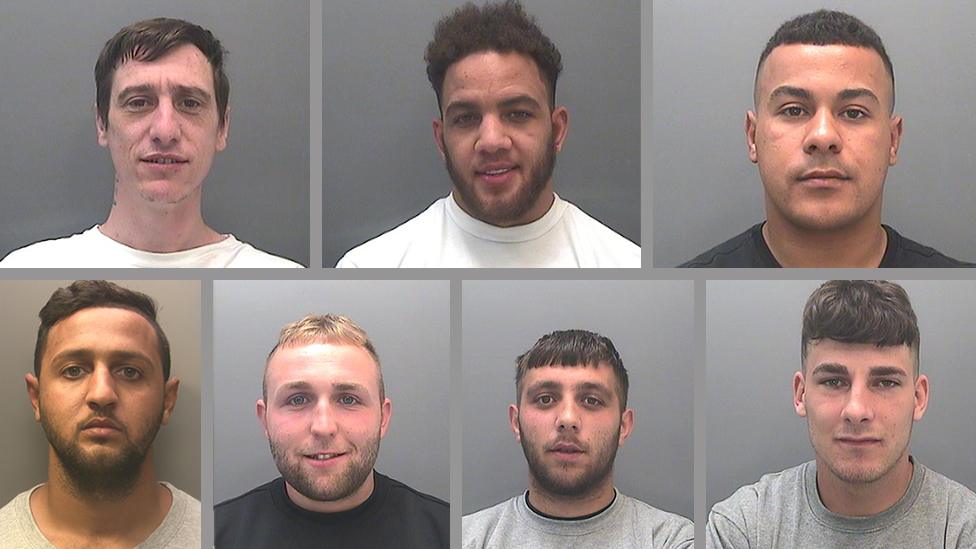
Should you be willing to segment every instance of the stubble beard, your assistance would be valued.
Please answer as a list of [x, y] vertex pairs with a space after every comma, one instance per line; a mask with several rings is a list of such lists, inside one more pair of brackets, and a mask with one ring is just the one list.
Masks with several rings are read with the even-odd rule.
[[[161, 406], [159, 414], [147, 422], [144, 436], [135, 441], [131, 440], [127, 428], [123, 433], [124, 441], [115, 453], [100, 452], [94, 455], [83, 450], [77, 438], [70, 440], [62, 436], [41, 408], [40, 414], [42, 427], [49, 442], [60, 463], [60, 476], [70, 491], [77, 496], [87, 499], [118, 500], [132, 493], [152, 444], [162, 423], [163, 411]], [[77, 431], [80, 435], [83, 424], [79, 424]], [[111, 414], [101, 414], [100, 417], [111, 417]]]
[[565, 478], [552, 469], [563, 468], [557, 465], [551, 468], [544, 463], [544, 450], [543, 446], [527, 439], [520, 420], [521, 445], [528, 464], [530, 475], [537, 487], [552, 495], [563, 497], [579, 497], [592, 493], [604, 483], [611, 476], [617, 450], [616, 440], [619, 440], [620, 425], [618, 425], [614, 437], [606, 441], [601, 441], [598, 446], [591, 446], [590, 452], [596, 451], [593, 463], [575, 477]]
[[889, 461], [880, 463], [878, 467], [870, 469], [854, 466], [845, 466], [844, 460], [832, 460], [824, 459], [822, 460], [834, 476], [843, 481], [850, 484], [861, 485], [876, 482], [884, 478], [893, 471], [903, 456], [907, 455], [908, 449], [908, 444], [910, 440], [911, 430], [911, 425], [909, 428], [909, 436], [905, 443], [898, 452], [894, 454], [894, 458]]
[[268, 437], [272, 456], [279, 471], [286, 482], [302, 495], [314, 501], [327, 502], [340, 500], [351, 495], [364, 484], [372, 471], [377, 457], [380, 440], [379, 431], [376, 437], [369, 441], [350, 456], [350, 463], [341, 471], [336, 472], [331, 478], [326, 477], [327, 485], [318, 484], [312, 476], [303, 471], [301, 462], [304, 458], [277, 442], [273, 437]]
[[550, 131], [543, 154], [532, 164], [526, 174], [526, 181], [518, 190], [512, 199], [502, 202], [482, 199], [478, 194], [473, 183], [458, 171], [442, 138], [442, 143], [447, 171], [453, 183], [453, 188], [465, 205], [473, 210], [472, 215], [478, 219], [495, 226], [509, 226], [519, 220], [535, 206], [551, 178], [555, 168], [556, 156], [554, 144], [554, 137]]

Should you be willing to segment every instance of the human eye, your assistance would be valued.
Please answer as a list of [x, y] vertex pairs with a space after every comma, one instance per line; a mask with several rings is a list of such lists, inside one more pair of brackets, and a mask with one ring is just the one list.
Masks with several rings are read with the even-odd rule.
[[589, 407], [596, 408], [604, 406], [604, 401], [596, 396], [588, 395], [582, 398], [582, 400], [585, 405]]
[[846, 385], [846, 381], [841, 378], [827, 378], [820, 382], [821, 385], [830, 389], [838, 389], [843, 387]]
[[75, 365], [71, 365], [61, 370], [61, 375], [68, 379], [79, 379], [84, 375], [85, 371], [81, 366]]
[[877, 382], [878, 386], [885, 389], [897, 388], [901, 384], [897, 380], [891, 379], [882, 379]]
[[544, 407], [551, 405], [555, 403], [555, 399], [552, 395], [548, 394], [541, 394], [536, 396], [534, 400], [535, 403]]
[[353, 406], [360, 403], [360, 399], [353, 395], [347, 394], [339, 396], [338, 401], [339, 403], [345, 406]]
[[299, 394], [291, 397], [286, 400], [286, 405], [294, 407], [300, 407], [305, 405], [309, 403], [310, 399], [305, 395]]
[[123, 106], [127, 110], [133, 112], [143, 112], [150, 109], [154, 104], [150, 98], [143, 96], [135, 96], [126, 100]]
[[203, 102], [195, 98], [189, 97], [181, 99], [178, 103], [179, 108], [185, 111], [190, 112], [197, 112], [203, 108]]
[[779, 114], [788, 118], [797, 118], [803, 116], [806, 112], [804, 108], [796, 105], [788, 105], [780, 109]]
[[118, 375], [124, 379], [132, 381], [137, 380], [142, 378], [142, 372], [137, 368], [130, 366], [125, 366], [117, 370]]
[[471, 112], [464, 112], [454, 115], [451, 119], [452, 125], [461, 127], [465, 127], [473, 125], [477, 121], [478, 117], [475, 113]]
[[508, 119], [517, 122], [524, 122], [529, 120], [533, 117], [532, 113], [526, 110], [516, 110], [508, 113]]
[[862, 109], [858, 108], [850, 108], [843, 110], [841, 114], [845, 118], [852, 120], [860, 120], [868, 117], [868, 113]]

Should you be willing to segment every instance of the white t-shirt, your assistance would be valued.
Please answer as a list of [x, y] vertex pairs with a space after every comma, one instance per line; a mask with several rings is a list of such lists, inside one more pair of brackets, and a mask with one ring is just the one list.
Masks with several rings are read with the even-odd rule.
[[[191, 496], [166, 482], [161, 482], [165, 487], [169, 489], [173, 496], [170, 508], [161, 524], [141, 543], [134, 549], [177, 549], [196, 548], [201, 546], [201, 503]], [[41, 484], [18, 495], [0, 510], [0, 547], [7, 549], [56, 549], [40, 531], [30, 509], [30, 496]]]
[[38, 242], [13, 251], [0, 261], [0, 268], [174, 268], [178, 267], [287, 268], [303, 268], [300, 264], [259, 250], [229, 234], [221, 241], [183, 251], [164, 253], [149, 252], [133, 248], [118, 242], [103, 234], [97, 225], [83, 232], [66, 237]]
[[397, 227], [347, 252], [338, 262], [337, 267], [585, 267], [620, 267], [639, 268], [641, 263], [639, 247], [588, 215], [574, 205], [555, 196], [553, 204], [544, 216], [529, 224], [506, 228], [494, 226], [472, 217], [459, 207], [453, 194], [436, 201], [424, 211]]

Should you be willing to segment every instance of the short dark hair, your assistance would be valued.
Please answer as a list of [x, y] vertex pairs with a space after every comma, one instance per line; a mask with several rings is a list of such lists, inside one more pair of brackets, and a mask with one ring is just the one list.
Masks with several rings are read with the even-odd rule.
[[468, 55], [482, 51], [515, 52], [531, 57], [537, 65], [550, 94], [550, 107], [555, 105], [556, 82], [562, 69], [561, 55], [557, 48], [538, 26], [534, 17], [526, 14], [519, 0], [507, 0], [497, 3], [489, 3], [479, 7], [469, 2], [443, 18], [436, 24], [433, 39], [427, 46], [424, 58], [427, 63], [427, 76], [436, 94], [439, 108], [441, 107], [444, 78], [449, 67]]
[[107, 129], [112, 85], [116, 69], [128, 60], [148, 62], [158, 59], [176, 47], [186, 44], [194, 45], [203, 53], [211, 65], [220, 127], [224, 126], [229, 98], [229, 81], [224, 71], [224, 55], [226, 51], [211, 31], [184, 20], [168, 18], [156, 18], [133, 23], [123, 28], [104, 45], [95, 66], [96, 99], [97, 115]]
[[803, 314], [801, 344], [801, 360], [804, 366], [810, 344], [823, 340], [832, 340], [843, 343], [873, 344], [879, 347], [906, 345], [910, 350], [914, 359], [914, 373], [918, 375], [920, 337], [916, 316], [906, 292], [900, 285], [887, 281], [861, 280], [833, 280], [825, 283], [812, 293], [807, 302]]
[[157, 321], [157, 306], [153, 299], [147, 295], [104, 280], [85, 280], [77, 281], [66, 287], [57, 289], [39, 312], [40, 321], [34, 355], [34, 373], [40, 379], [41, 361], [50, 331], [54, 325], [83, 309], [104, 307], [125, 309], [137, 313], [148, 321], [156, 334], [164, 381], [169, 379], [171, 362], [169, 342]]
[[584, 330], [565, 330], [552, 332], [540, 338], [528, 351], [517, 358], [516, 380], [516, 401], [521, 401], [523, 379], [528, 369], [558, 365], [567, 367], [582, 366], [596, 367], [603, 363], [608, 364], [613, 370], [617, 381], [622, 411], [626, 409], [629, 387], [628, 374], [617, 351], [609, 338], [596, 333]]
[[822, 46], [827, 45], [845, 45], [872, 49], [879, 54], [892, 81], [892, 109], [894, 105], [894, 77], [893, 66], [880, 37], [872, 28], [857, 18], [844, 12], [822, 9], [817, 11], [796, 17], [782, 24], [768, 41], [759, 59], [756, 72], [756, 82], [763, 63], [773, 50], [780, 45], [807, 44]]

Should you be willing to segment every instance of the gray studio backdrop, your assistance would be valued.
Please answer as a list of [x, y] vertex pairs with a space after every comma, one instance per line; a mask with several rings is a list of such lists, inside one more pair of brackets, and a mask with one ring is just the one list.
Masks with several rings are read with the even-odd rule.
[[206, 2], [175, 0], [166, 3], [123, 0], [68, 2], [60, 0], [0, 2], [0, 49], [5, 52], [2, 62], [3, 88], [0, 105], [0, 256], [31, 242], [79, 232], [105, 220], [112, 203], [114, 172], [109, 151], [97, 145], [94, 118], [95, 90], [93, 68], [101, 48], [120, 28], [138, 20], [160, 16], [184, 18], [211, 30], [229, 52], [224, 65], [230, 81], [231, 122], [227, 150], [217, 154], [204, 187], [204, 217], [217, 231], [234, 233], [240, 239], [307, 265], [309, 261], [309, 10], [307, 0], [213, 0]]
[[[38, 313], [56, 289], [71, 284], [71, 280], [44, 280], [24, 281], [0, 280], [0, 299], [4, 313], [0, 319], [0, 377], [0, 416], [4, 418], [1, 438], [5, 441], [4, 457], [0, 462], [0, 504], [4, 504], [21, 492], [47, 480], [48, 444], [40, 424], [35, 422], [24, 379], [25, 374], [33, 371], [33, 355], [39, 321]], [[171, 376], [181, 380], [177, 403], [169, 424], [161, 428], [153, 446], [157, 477], [173, 484], [196, 498], [200, 499], [201, 427], [201, 388], [200, 283], [196, 281], [114, 281], [124, 287], [143, 292], [154, 298], [159, 306], [158, 319], [171, 345]]]
[[635, 411], [634, 431], [617, 454], [614, 477], [616, 486], [624, 493], [662, 509], [689, 517], [693, 516], [692, 362], [693, 358], [693, 285], [691, 281], [467, 281], [463, 282], [462, 322], [463, 374], [463, 514], [468, 514], [526, 491], [529, 475], [524, 455], [509, 426], [507, 407], [515, 401], [515, 358], [529, 349], [539, 337], [555, 330], [580, 328], [598, 332], [610, 338], [619, 352], [630, 378], [629, 406]]
[[904, 117], [904, 131], [897, 164], [888, 171], [883, 220], [904, 235], [959, 259], [976, 261], [972, 213], [976, 207], [976, 187], [971, 184], [976, 167], [974, 114], [976, 59], [972, 54], [976, 42], [971, 23], [976, 17], [976, 3], [963, 1], [913, 2], [861, 1], [756, 0], [748, 3], [711, 0], [655, 0], [653, 21], [653, 202], [654, 266], [671, 268], [740, 233], [764, 218], [762, 186], [757, 167], [749, 162], [744, 134], [745, 112], [753, 108], [753, 84], [758, 57], [776, 28], [791, 17], [826, 7], [846, 11], [862, 19], [880, 34], [893, 64], [896, 80], [896, 113]]
[[266, 437], [255, 414], [255, 401], [260, 398], [265, 357], [277, 341], [281, 327], [308, 314], [342, 313], [365, 329], [375, 346], [382, 365], [387, 396], [391, 399], [393, 414], [388, 431], [381, 443], [376, 469], [419, 490], [447, 501], [449, 497], [449, 439], [448, 428], [450, 337], [450, 286], [448, 281], [214, 281], [214, 473], [214, 503], [224, 501], [280, 476], [271, 457]]
[[[808, 435], [806, 419], [795, 415], [792, 403], [792, 376], [800, 367], [801, 314], [807, 298], [823, 281], [709, 281], [706, 288], [707, 324], [706, 424], [707, 446], [707, 500], [709, 508], [742, 485], [754, 483], [765, 473], [780, 471], [814, 458]], [[920, 368], [929, 378], [930, 394], [927, 412], [913, 428], [910, 451], [921, 463], [971, 488], [976, 490], [976, 438], [973, 426], [971, 388], [976, 385], [976, 370], [971, 366], [976, 349], [971, 330], [976, 318], [976, 281], [897, 281], [907, 290], [918, 318], [921, 339]]]
[[[331, 268], [345, 251], [404, 222], [450, 191], [452, 185], [432, 137], [431, 122], [438, 114], [435, 95], [428, 81], [423, 56], [437, 20], [465, 3], [461, 0], [360, 1], [324, 3], [323, 109], [323, 263]], [[557, 103], [568, 107], [570, 124], [567, 140], [557, 162], [554, 178], [556, 192], [639, 245], [640, 241], [640, 6], [638, 0], [597, 3], [587, 0], [523, 0], [523, 4], [561, 51], [564, 69], [557, 85]]]

